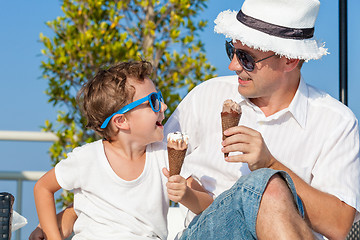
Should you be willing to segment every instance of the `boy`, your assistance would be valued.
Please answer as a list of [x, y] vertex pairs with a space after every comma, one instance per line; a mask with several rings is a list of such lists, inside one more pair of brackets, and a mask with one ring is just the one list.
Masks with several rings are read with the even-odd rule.
[[[62, 239], [57, 222], [53, 194], [61, 188], [74, 191], [74, 207], [77, 217], [74, 227], [75, 239], [166, 239], [167, 233], [166, 221], [169, 199], [179, 201], [196, 213], [202, 212], [212, 201], [211, 196], [204, 192], [197, 191], [188, 187], [185, 179], [178, 175], [169, 178], [168, 188], [169, 196], [165, 193], [168, 171], [164, 169], [167, 165], [165, 159], [166, 148], [160, 142], [163, 138], [163, 127], [161, 123], [164, 118], [164, 112], [167, 108], [160, 93], [156, 91], [155, 85], [149, 78], [153, 68], [149, 62], [125, 62], [113, 66], [107, 70], [100, 70], [92, 80], [85, 84], [79, 92], [77, 99], [88, 122], [88, 127], [96, 131], [103, 139], [77, 148], [68, 154], [67, 158], [59, 163], [39, 180], [34, 187], [34, 195], [40, 224], [47, 239]], [[189, 184], [194, 181], [188, 180]]]

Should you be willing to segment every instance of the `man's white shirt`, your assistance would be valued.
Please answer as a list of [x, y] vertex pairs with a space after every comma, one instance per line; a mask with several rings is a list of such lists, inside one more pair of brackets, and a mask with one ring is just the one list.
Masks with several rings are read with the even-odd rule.
[[200, 181], [207, 190], [214, 193], [215, 197], [232, 186], [238, 178], [251, 172], [246, 163], [230, 163], [225, 161], [221, 151], [222, 134], [220, 113], [222, 109], [223, 102], [227, 99], [231, 99], [241, 104], [242, 114], [239, 124], [256, 130], [260, 132], [271, 153], [275, 158], [293, 171], [306, 182], [315, 188], [333, 195], [356, 209], [357, 213], [356, 219], [359, 219], [360, 201], [360, 173], [358, 121], [350, 109], [329, 95], [314, 88], [301, 79], [297, 92], [290, 105], [286, 108], [268, 117], [256, 106], [239, 94], [237, 76], [229, 76], [211, 79], [194, 88], [183, 100], [165, 125], [165, 134], [178, 130], [187, 133], [189, 137], [189, 145], [188, 154], [185, 160], [182, 175], [187, 176], [191, 175]]

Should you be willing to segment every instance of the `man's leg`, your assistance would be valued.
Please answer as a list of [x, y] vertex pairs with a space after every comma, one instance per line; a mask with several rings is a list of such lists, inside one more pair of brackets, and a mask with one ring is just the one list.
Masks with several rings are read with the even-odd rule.
[[299, 211], [294, 200], [294, 197], [291, 193], [289, 187], [286, 183], [283, 178], [276, 174], [270, 178], [270, 179], [262, 197], [258, 213], [256, 224], [256, 232], [258, 239], [262, 240], [269, 239], [314, 239], [313, 233], [299, 213]]
[[[303, 237], [301, 230], [299, 235], [293, 235], [294, 232], [299, 232], [294, 224], [299, 224], [292, 219], [289, 223], [288, 212], [297, 213], [299, 220], [305, 223], [300, 216], [294, 202], [297, 197], [293, 183], [290, 177], [284, 172], [267, 169], [261, 169], [251, 173], [250, 175], [242, 177], [234, 184], [232, 188], [219, 195], [211, 205], [200, 215], [195, 218], [184, 232], [181, 239], [242, 239], [246, 240], [251, 239], [257, 239], [257, 233], [266, 238], [271, 235], [271, 239], [310, 239], [307, 235]], [[287, 225], [281, 229], [271, 227], [275, 220]], [[284, 211], [278, 212], [273, 203], [284, 206]], [[301, 212], [303, 212], [300, 200], [297, 204]], [[262, 215], [257, 223], [258, 212]], [[278, 174], [282, 175], [288, 184], [281, 178]], [[259, 230], [264, 224], [264, 231]], [[262, 225], [257, 227], [258, 233], [256, 230], [256, 224]], [[278, 201], [285, 201], [285, 205]], [[286, 233], [279, 233], [280, 230]], [[265, 221], [269, 224], [265, 226]], [[289, 206], [292, 210], [287, 209]], [[271, 200], [271, 204], [267, 203]], [[288, 236], [296, 236], [293, 238]], [[292, 191], [289, 191], [289, 186]]]

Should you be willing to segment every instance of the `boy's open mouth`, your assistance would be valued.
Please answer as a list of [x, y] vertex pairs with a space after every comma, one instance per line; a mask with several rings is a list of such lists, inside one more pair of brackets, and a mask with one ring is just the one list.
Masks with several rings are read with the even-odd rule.
[[159, 121], [157, 121], [156, 124], [158, 126], [162, 126], [161, 122]]

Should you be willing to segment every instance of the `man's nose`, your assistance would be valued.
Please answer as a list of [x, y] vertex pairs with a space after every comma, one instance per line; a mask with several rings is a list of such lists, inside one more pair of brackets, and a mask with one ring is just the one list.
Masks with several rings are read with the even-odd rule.
[[230, 63], [228, 67], [230, 69], [228, 70], [234, 71], [238, 71], [243, 70], [242, 66], [239, 62], [235, 54], [234, 54], [233, 58]]

